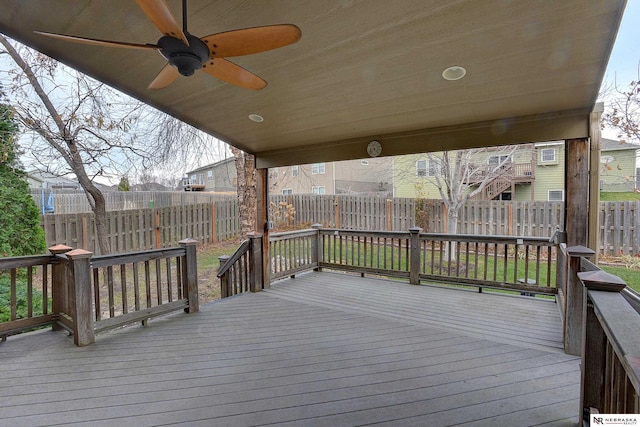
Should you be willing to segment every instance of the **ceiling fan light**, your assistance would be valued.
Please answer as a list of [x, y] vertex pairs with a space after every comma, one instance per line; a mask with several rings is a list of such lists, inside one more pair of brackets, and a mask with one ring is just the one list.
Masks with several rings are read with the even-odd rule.
[[169, 62], [178, 69], [179, 73], [184, 76], [190, 76], [194, 74], [195, 70], [200, 69], [202, 65], [202, 63], [199, 57], [190, 53], [182, 52], [174, 54], [170, 59]]
[[447, 68], [442, 72], [442, 77], [446, 80], [453, 81], [462, 79], [466, 74], [466, 70], [464, 67], [458, 66], [451, 66]]
[[259, 123], [264, 121], [264, 119], [261, 115], [253, 113], [251, 114], [249, 114], [248, 118], [253, 121]]

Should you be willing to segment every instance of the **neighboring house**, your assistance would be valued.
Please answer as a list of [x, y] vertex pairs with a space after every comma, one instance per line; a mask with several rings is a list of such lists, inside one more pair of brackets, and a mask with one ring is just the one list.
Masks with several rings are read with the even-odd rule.
[[364, 194], [390, 196], [392, 191], [392, 182], [393, 176], [392, 171], [393, 159], [387, 157], [335, 162], [320, 163], [273, 168], [269, 169], [269, 190], [271, 194], [303, 194], [307, 193], [322, 194]]
[[[469, 170], [473, 171], [467, 182], [470, 191], [484, 181], [488, 180], [484, 190], [475, 197], [475, 199], [498, 200], [516, 200], [520, 199], [529, 200], [533, 198], [533, 183], [536, 179], [535, 166], [536, 153], [535, 148], [532, 144], [525, 144], [512, 148], [497, 147], [473, 153], [468, 160]], [[442, 153], [432, 153], [432, 155], [424, 154], [416, 154], [399, 156], [394, 159], [394, 197], [417, 197], [431, 199], [437, 199], [441, 198], [436, 182], [436, 176], [442, 176]], [[501, 173], [492, 177], [490, 172], [499, 167]]]
[[600, 191], [611, 192], [627, 192], [637, 190], [636, 182], [637, 176], [636, 163], [638, 156], [639, 145], [628, 143], [624, 141], [619, 141], [607, 139], [601, 139], [600, 174]]
[[235, 158], [229, 158], [219, 162], [209, 165], [187, 172], [183, 180], [182, 186], [185, 191], [201, 191], [227, 193], [231, 192], [235, 193], [237, 189], [237, 176], [235, 162]]
[[38, 190], [42, 189], [49, 190], [82, 190], [82, 189], [79, 183], [70, 179], [62, 177], [59, 177], [49, 173], [36, 170], [27, 172], [27, 181], [31, 189]]
[[[504, 176], [494, 179], [477, 199], [486, 200], [510, 200], [523, 201], [530, 200], [553, 201], [563, 201], [565, 197], [564, 192], [565, 166], [565, 146], [563, 141], [551, 141], [534, 144], [524, 144], [516, 149], [504, 167], [505, 171]], [[435, 183], [435, 174], [441, 173], [438, 162], [438, 153], [434, 153], [432, 162], [427, 154], [420, 154], [399, 156], [394, 159], [394, 197], [404, 197], [441, 198]], [[610, 139], [601, 139], [600, 190], [613, 192], [632, 191], [636, 190], [636, 161], [640, 146]], [[497, 147], [496, 150], [483, 152], [483, 158], [477, 160], [486, 163], [488, 167], [500, 161], [502, 156], [509, 155]], [[481, 167], [478, 178], [469, 180], [470, 185], [477, 185], [482, 177]]]

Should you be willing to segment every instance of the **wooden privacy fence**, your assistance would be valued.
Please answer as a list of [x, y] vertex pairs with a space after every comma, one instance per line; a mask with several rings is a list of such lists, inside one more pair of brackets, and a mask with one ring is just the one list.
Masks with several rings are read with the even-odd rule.
[[[406, 230], [417, 225], [430, 233], [445, 233], [447, 229], [446, 209], [442, 201], [345, 195], [276, 195], [270, 197], [271, 212], [270, 217], [278, 228], [307, 226], [316, 223], [335, 228], [374, 231]], [[114, 253], [162, 248], [174, 245], [185, 235], [206, 243], [237, 237], [240, 233], [238, 200], [233, 196], [219, 197], [215, 202], [139, 209], [108, 211], [108, 236]], [[458, 234], [540, 237], [547, 238], [564, 227], [564, 202], [526, 201], [469, 201], [459, 210]], [[640, 255], [640, 202], [601, 202], [600, 207], [600, 255]], [[77, 213], [73, 214], [48, 214], [43, 216], [43, 225], [48, 245], [63, 244], [99, 253], [95, 239], [93, 213]], [[277, 211], [283, 208], [294, 214], [289, 217], [283, 216]]]
[[[120, 253], [164, 248], [174, 246], [186, 235], [204, 243], [211, 242], [236, 236], [239, 231], [237, 209], [237, 203], [225, 203], [199, 204], [148, 209], [107, 211], [107, 236], [113, 253]], [[96, 237], [94, 215], [90, 213], [78, 213], [76, 214], [47, 214], [42, 217], [42, 224], [48, 246], [62, 244], [87, 250], [100, 255]]]

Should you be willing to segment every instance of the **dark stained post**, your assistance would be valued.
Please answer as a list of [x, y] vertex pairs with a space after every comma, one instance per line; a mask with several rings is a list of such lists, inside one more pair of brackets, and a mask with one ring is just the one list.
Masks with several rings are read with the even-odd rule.
[[567, 235], [567, 246], [587, 246], [588, 242], [589, 218], [589, 140], [585, 138], [579, 139], [571, 139], [566, 141], [566, 158], [565, 179], [566, 197], [565, 228]]
[[183, 291], [183, 295], [188, 301], [189, 305], [185, 312], [194, 313], [199, 311], [199, 303], [197, 275], [197, 258], [196, 249], [198, 241], [192, 238], [188, 238], [178, 242], [185, 250], [185, 255], [182, 263]]
[[411, 234], [410, 241], [410, 258], [409, 262], [410, 268], [410, 284], [416, 285], [420, 284], [420, 276], [419, 278], [420, 270], [420, 233], [423, 229], [419, 227], [413, 227], [409, 230]]
[[594, 251], [584, 246], [574, 246], [566, 248], [569, 256], [569, 270], [567, 275], [566, 300], [565, 326], [564, 329], [564, 342], [565, 352], [572, 355], [580, 355], [583, 347], [582, 336], [582, 330], [584, 319], [584, 311], [586, 295], [584, 288], [578, 278], [578, 274], [580, 271], [581, 258], [593, 256]]
[[67, 273], [69, 278], [68, 283], [71, 284], [71, 313], [69, 313], [73, 319], [73, 337], [75, 345], [80, 346], [85, 346], [95, 342], [92, 301], [91, 280], [91, 270], [90, 259], [93, 253], [82, 249], [75, 249], [65, 254], [69, 260]]
[[[228, 269], [220, 278], [221, 294], [221, 299], [229, 297], [230, 293], [229, 291], [230, 281], [230, 274]], [[218, 257], [219, 261], [219, 268], [221, 268], [227, 263], [230, 258], [231, 257], [227, 255], [223, 255]]]
[[607, 339], [604, 331], [596, 315], [593, 305], [589, 303], [587, 296], [587, 290], [595, 290], [613, 292], [620, 292], [626, 285], [624, 281], [615, 275], [600, 270], [578, 273], [578, 278], [584, 283], [585, 291], [584, 305], [585, 319], [582, 332], [583, 336], [583, 345], [582, 349], [580, 415], [591, 408], [602, 410], [606, 407], [604, 390], [605, 386], [606, 356]]
[[319, 264], [323, 259], [323, 251], [322, 236], [320, 232], [321, 228], [322, 228], [322, 224], [317, 223], [310, 226], [316, 230], [316, 238], [312, 242], [312, 262], [317, 266], [313, 269], [316, 271], [321, 271], [321, 268]]
[[[69, 305], [69, 296], [66, 271], [66, 260], [52, 264], [52, 311], [55, 315], [59, 315], [61, 313], [67, 313]], [[65, 245], [59, 244], [49, 248], [50, 253], [59, 258], [62, 258], [60, 256], [74, 249]], [[59, 330], [63, 327], [56, 321], [52, 326], [52, 330]]]
[[248, 238], [250, 240], [249, 253], [249, 292], [259, 292], [262, 288], [261, 284], [263, 276], [263, 263], [262, 250], [263, 246], [261, 233], [253, 232], [255, 233], [249, 233]]
[[256, 205], [257, 209], [256, 216], [256, 231], [262, 234], [262, 272], [261, 283], [255, 285], [262, 289], [270, 288], [270, 274], [271, 270], [270, 265], [269, 236], [269, 229], [268, 212], [269, 206], [268, 183], [268, 169], [265, 168], [261, 169], [256, 169]]

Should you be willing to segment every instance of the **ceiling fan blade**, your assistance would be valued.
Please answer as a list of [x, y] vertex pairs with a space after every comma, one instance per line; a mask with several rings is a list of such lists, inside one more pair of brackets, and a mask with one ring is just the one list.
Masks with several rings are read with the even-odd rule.
[[38, 31], [34, 31], [35, 33], [56, 39], [71, 42], [93, 45], [109, 47], [129, 48], [136, 49], [144, 49], [159, 50], [160, 46], [153, 44], [139, 44], [113, 41], [96, 39], [73, 36]]
[[157, 28], [165, 35], [174, 37], [180, 39], [188, 46], [189, 42], [186, 36], [171, 13], [164, 0], [136, 0], [137, 4]]
[[206, 43], [209, 48], [211, 53], [211, 57], [217, 58], [232, 57], [252, 54], [266, 51], [289, 45], [298, 41], [301, 37], [301, 30], [297, 26], [290, 24], [281, 24], [279, 25], [274, 25], [241, 29], [209, 35], [200, 39]]
[[217, 58], [214, 60], [210, 60], [203, 65], [202, 70], [211, 75], [225, 82], [247, 89], [258, 90], [263, 88], [267, 85], [266, 81], [240, 66], [230, 61], [221, 58]]
[[166, 64], [152, 82], [149, 84], [148, 89], [162, 89], [170, 85], [173, 81], [177, 79], [180, 74], [177, 68], [169, 64]]

